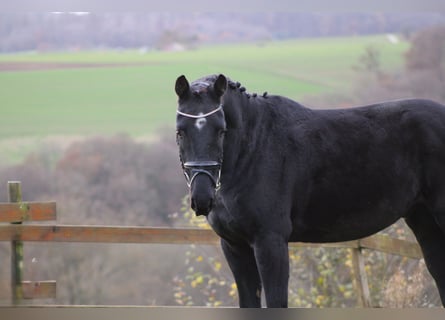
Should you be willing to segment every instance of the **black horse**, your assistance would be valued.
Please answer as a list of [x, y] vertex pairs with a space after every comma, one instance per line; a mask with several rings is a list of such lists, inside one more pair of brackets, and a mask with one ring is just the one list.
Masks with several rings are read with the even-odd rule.
[[403, 217], [414, 232], [421, 247], [429, 270], [436, 282], [443, 302], [445, 304], [445, 107], [432, 101], [415, 99], [394, 101], [348, 109], [312, 110], [282, 96], [248, 94], [243, 87], [221, 75], [210, 75], [190, 84], [183, 75], [178, 78], [174, 87], [179, 99], [177, 115], [177, 138], [183, 170], [190, 189], [192, 209], [199, 215], [205, 215], [210, 225], [221, 238], [222, 248], [236, 281], [240, 307], [261, 307], [261, 288], [264, 287], [267, 307], [287, 307], [289, 267], [287, 242], [297, 241], [319, 243], [345, 241], [369, 236], [388, 226]]

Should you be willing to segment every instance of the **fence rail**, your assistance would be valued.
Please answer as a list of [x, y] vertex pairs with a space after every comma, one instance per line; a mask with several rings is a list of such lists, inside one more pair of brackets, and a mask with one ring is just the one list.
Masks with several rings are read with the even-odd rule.
[[0, 222], [14, 222], [37, 221], [47, 221], [56, 219], [56, 202], [22, 202], [18, 203], [0, 203]]
[[[219, 238], [212, 230], [185, 228], [173, 228], [117, 226], [68, 225], [47, 224], [43, 225], [0, 225], [0, 241], [11, 241], [15, 240], [39, 242], [69, 242], [102, 243], [121, 243], [186, 244], [215, 245], [219, 243]], [[380, 251], [385, 253], [403, 256], [416, 259], [422, 258], [422, 254], [420, 248], [417, 243], [396, 239], [383, 235], [374, 235], [369, 237], [352, 241], [329, 243], [307, 243], [295, 242], [289, 243], [289, 247], [295, 247], [299, 248], [308, 247], [319, 247], [369, 249]]]
[[[56, 202], [21, 202], [20, 182], [9, 182], [10, 203], [0, 203], [0, 227], [0, 241], [11, 241], [11, 266], [12, 276], [11, 283], [13, 304], [18, 304], [23, 299], [56, 298], [56, 281], [48, 281], [31, 282], [23, 280], [23, 242], [77, 242], [100, 243], [187, 244], [214, 245], [219, 244], [219, 238], [212, 230], [183, 228], [171, 228], [115, 226], [67, 225], [50, 224], [28, 225], [21, 222], [56, 220]], [[348, 248], [352, 250], [353, 254], [354, 274], [359, 293], [358, 298], [361, 305], [367, 307], [371, 306], [369, 291], [362, 253], [362, 249], [369, 249], [416, 259], [422, 258], [421, 250], [417, 243], [392, 238], [382, 235], [374, 235], [369, 237], [352, 241], [319, 244], [311, 243], [289, 243], [289, 247], [317, 247]]]

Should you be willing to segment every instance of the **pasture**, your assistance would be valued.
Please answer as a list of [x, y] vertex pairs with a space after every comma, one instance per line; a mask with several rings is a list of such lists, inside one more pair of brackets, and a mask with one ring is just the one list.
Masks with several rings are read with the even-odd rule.
[[380, 52], [380, 60], [383, 70], [396, 69], [402, 65], [404, 53], [408, 47], [408, 42], [390, 43], [385, 35], [377, 36], [338, 38], [310, 39], [256, 43], [207, 46], [180, 52], [168, 52], [150, 51], [143, 53], [137, 50], [123, 51], [82, 51], [50, 53], [28, 53], [0, 55], [0, 147], [6, 154], [5, 162], [14, 162], [22, 158], [24, 154], [50, 139], [61, 141], [88, 135], [103, 135], [126, 133], [136, 137], [146, 137], [152, 135], [156, 128], [165, 125], [172, 125], [176, 106], [176, 98], [172, 87], [177, 75], [184, 74], [191, 80], [210, 73], [223, 73], [246, 86], [249, 92], [280, 94], [301, 101], [305, 96], [333, 92], [348, 92], [352, 87], [357, 76], [353, 66], [358, 64], [359, 57], [367, 47], [372, 46]]

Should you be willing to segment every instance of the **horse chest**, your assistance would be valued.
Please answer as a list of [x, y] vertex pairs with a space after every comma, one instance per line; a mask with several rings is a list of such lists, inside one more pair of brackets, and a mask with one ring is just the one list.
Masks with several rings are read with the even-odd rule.
[[228, 212], [224, 207], [217, 206], [207, 217], [208, 222], [214, 231], [222, 238], [229, 241], [238, 242], [245, 242], [250, 240], [249, 234], [252, 234], [251, 230], [249, 225], [246, 219], [233, 216], [233, 214]]

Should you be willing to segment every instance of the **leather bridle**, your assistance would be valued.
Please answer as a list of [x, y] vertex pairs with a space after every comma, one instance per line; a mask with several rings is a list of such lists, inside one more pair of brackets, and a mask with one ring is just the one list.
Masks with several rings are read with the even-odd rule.
[[[200, 161], [188, 161], [184, 162], [180, 156], [180, 159], [183, 171], [188, 187], [191, 188], [192, 183], [199, 174], [205, 174], [210, 178], [213, 183], [216, 190], [217, 190], [221, 187], [220, 180], [221, 174], [222, 160], [215, 161], [211, 160]], [[217, 108], [205, 114], [201, 114], [197, 115], [187, 113], [177, 110], [177, 114], [186, 117], [196, 119], [205, 118], [221, 110], [223, 106], [220, 104]]]

